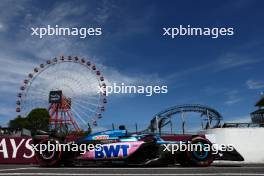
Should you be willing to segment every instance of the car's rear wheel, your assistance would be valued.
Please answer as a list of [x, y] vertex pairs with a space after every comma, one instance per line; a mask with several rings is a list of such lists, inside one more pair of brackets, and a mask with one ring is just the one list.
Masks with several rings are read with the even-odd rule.
[[[59, 166], [61, 161], [62, 156], [62, 152], [59, 149], [61, 148], [57, 147], [60, 143], [61, 142], [57, 139], [53, 138], [48, 138], [50, 139], [43, 139], [39, 144], [40, 147], [46, 145], [47, 147], [45, 151], [41, 151], [36, 152], [36, 157], [37, 161], [40, 166], [45, 167]], [[48, 145], [50, 145], [50, 147], [48, 150]], [[51, 147], [52, 144], [55, 147]], [[52, 150], [49, 150], [50, 149]]]
[[212, 164], [213, 160], [212, 150], [211, 150], [212, 145], [210, 141], [204, 138], [200, 137], [194, 137], [191, 142], [192, 146], [195, 146], [192, 144], [194, 144], [198, 147], [194, 149], [196, 150], [188, 151], [187, 154], [187, 160], [188, 162], [191, 166], [204, 167], [210, 166]]
[[[213, 161], [213, 157], [211, 148], [212, 146], [211, 142], [208, 140], [204, 138], [200, 137], [196, 137], [194, 138], [193, 138], [190, 144], [193, 144], [190, 146], [192, 146], [191, 150], [189, 150], [179, 153], [177, 157], [177, 162], [182, 166], [187, 167], [191, 166], [196, 167], [205, 167], [210, 166]], [[195, 149], [195, 144], [198, 147], [196, 148]]]

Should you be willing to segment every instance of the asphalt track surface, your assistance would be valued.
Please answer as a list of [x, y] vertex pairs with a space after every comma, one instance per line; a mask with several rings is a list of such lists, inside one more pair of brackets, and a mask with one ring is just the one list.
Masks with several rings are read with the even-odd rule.
[[73, 167], [45, 168], [41, 168], [37, 166], [29, 165], [0, 165], [0, 176], [3, 175], [63, 175], [77, 175], [75, 176], [95, 175], [99, 176], [100, 175], [104, 176], [113, 175], [122, 175], [126, 176], [133, 175], [177, 175], [233, 175], [264, 175], [264, 165], [245, 165], [241, 166], [237, 165], [228, 165], [224, 166], [218, 165], [205, 168], [189, 168], [177, 166], [165, 167]]

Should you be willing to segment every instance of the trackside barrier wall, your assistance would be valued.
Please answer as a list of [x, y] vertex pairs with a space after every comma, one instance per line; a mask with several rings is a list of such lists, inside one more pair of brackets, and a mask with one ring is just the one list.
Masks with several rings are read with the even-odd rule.
[[0, 164], [35, 164], [36, 162], [33, 149], [32, 148], [30, 145], [32, 142], [32, 138], [30, 137], [0, 137]]
[[219, 144], [233, 144], [233, 145], [238, 152], [244, 157], [245, 161], [242, 162], [245, 163], [264, 163], [264, 128], [216, 128], [212, 129], [209, 129], [201, 132], [202, 134], [206, 134], [206, 137], [210, 139], [213, 142]]

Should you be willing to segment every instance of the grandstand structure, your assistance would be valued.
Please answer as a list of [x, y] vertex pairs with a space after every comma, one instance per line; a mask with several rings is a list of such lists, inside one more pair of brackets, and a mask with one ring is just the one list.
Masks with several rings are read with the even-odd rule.
[[262, 124], [264, 124], [264, 96], [262, 96], [258, 102], [257, 100], [257, 103], [255, 105], [257, 108], [258, 109], [250, 114], [251, 115], [251, 119], [253, 123]]

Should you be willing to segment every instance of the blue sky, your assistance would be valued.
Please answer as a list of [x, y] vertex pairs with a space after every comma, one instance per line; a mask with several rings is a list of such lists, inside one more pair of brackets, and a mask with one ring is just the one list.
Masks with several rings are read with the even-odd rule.
[[[0, 7], [0, 93], [0, 123], [4, 124], [15, 116], [15, 104], [16, 94], [22, 80], [35, 66], [49, 58], [61, 55], [75, 55], [87, 57], [97, 64], [108, 80], [115, 82], [128, 82], [138, 85], [143, 84], [163, 84], [168, 85], [168, 93], [147, 97], [143, 95], [129, 96], [110, 96], [104, 117], [99, 123], [104, 124], [117, 123], [132, 124], [138, 122], [146, 125], [154, 114], [165, 108], [179, 104], [192, 103], [206, 104], [217, 109], [224, 117], [225, 121], [249, 121], [249, 113], [254, 110], [254, 104], [260, 96], [260, 92], [264, 90], [263, 68], [264, 60], [264, 37], [263, 33], [264, 25], [263, 1], [216, 1], [202, 0], [198, 1], [146, 0], [135, 1], [127, 0], [104, 1], [100, 0], [76, 1], [9, 1], [1, 0]], [[103, 27], [103, 33], [102, 37], [94, 37], [83, 39], [72, 37], [48, 37], [41, 39], [30, 35], [30, 27], [45, 26], [49, 24], [70, 27], [74, 26], [81, 27]], [[215, 39], [207, 37], [183, 37], [172, 40], [163, 36], [163, 27], [171, 27], [188, 24], [198, 27], [234, 27], [235, 36]]]

